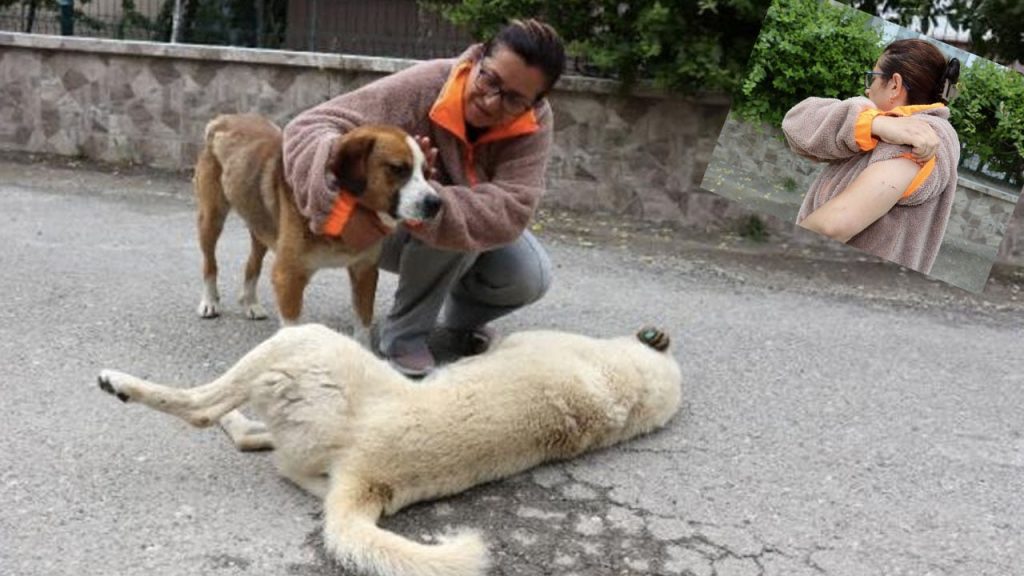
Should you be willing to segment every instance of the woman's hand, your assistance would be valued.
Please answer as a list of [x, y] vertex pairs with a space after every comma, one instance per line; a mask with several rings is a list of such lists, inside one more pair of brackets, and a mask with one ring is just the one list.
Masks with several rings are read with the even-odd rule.
[[415, 136], [414, 139], [420, 147], [425, 156], [424, 171], [424, 176], [429, 180], [437, 180], [438, 172], [436, 165], [436, 161], [438, 153], [438, 149], [432, 146], [429, 136]]
[[916, 162], [924, 163], [934, 157], [938, 149], [940, 142], [939, 137], [931, 126], [925, 121], [909, 117], [898, 117], [879, 115], [872, 120], [872, 134], [887, 143], [898, 145], [907, 145], [912, 147], [912, 154]]

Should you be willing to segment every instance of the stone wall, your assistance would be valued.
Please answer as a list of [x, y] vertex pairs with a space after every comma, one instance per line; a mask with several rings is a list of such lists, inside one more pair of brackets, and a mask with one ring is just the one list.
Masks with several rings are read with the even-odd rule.
[[[800, 157], [788, 150], [779, 130], [772, 127], [751, 125], [730, 117], [724, 125], [703, 182], [704, 188], [757, 210], [771, 214], [787, 222], [794, 221], [804, 195], [821, 169], [821, 165]], [[957, 194], [944, 241], [953, 249], [991, 259], [996, 257], [1003, 262], [1024, 264], [1021, 252], [1024, 247], [1024, 229], [1021, 225], [1021, 212], [1012, 217], [1019, 198], [1018, 191], [985, 183], [962, 172], [959, 179]]]
[[[118, 41], [67, 37], [0, 33], [0, 149], [86, 157], [111, 162], [129, 162], [171, 169], [190, 169], [197, 154], [204, 124], [219, 112], [260, 112], [282, 124], [303, 109], [413, 64], [414, 61], [324, 54]], [[698, 188], [728, 110], [728, 100], [718, 95], [692, 99], [672, 98], [652, 92], [629, 97], [617, 95], [615, 83], [567, 76], [551, 97], [556, 119], [556, 133], [545, 205], [632, 215], [654, 221], [714, 224], [736, 213], [736, 206]]]

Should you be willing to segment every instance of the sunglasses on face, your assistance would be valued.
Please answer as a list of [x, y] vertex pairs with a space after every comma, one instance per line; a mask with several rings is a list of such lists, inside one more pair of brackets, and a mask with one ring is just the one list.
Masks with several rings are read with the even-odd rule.
[[872, 83], [873, 84], [875, 76], [878, 76], [883, 78], [888, 78], [891, 76], [882, 72], [868, 71], [864, 73], [864, 85], [866, 90], [871, 88]]
[[486, 67], [482, 60], [478, 65], [478, 69], [474, 85], [485, 97], [500, 96], [502, 110], [508, 115], [516, 115], [525, 111], [534, 104], [534, 100], [507, 89], [498, 75]]

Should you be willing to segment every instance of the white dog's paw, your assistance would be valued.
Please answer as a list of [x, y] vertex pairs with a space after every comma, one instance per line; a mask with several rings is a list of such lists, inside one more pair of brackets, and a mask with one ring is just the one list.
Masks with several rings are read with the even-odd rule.
[[251, 320], [263, 320], [268, 318], [268, 314], [265, 308], [259, 302], [254, 302], [252, 303], [242, 303], [244, 316]]
[[220, 304], [218, 300], [211, 299], [204, 297], [201, 301], [197, 309], [198, 315], [202, 318], [214, 318], [220, 316]]
[[116, 397], [123, 402], [127, 403], [131, 399], [129, 395], [122, 390], [119, 384], [123, 374], [112, 370], [103, 370], [98, 377], [97, 381], [99, 388], [103, 391]]

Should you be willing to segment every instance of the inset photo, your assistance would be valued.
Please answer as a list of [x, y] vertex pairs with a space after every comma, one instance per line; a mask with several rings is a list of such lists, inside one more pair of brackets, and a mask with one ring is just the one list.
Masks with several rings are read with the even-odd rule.
[[702, 188], [855, 248], [970, 291], [980, 292], [984, 288], [1024, 184], [1024, 74], [968, 52], [955, 36], [947, 42], [829, 0], [776, 0], [769, 9], [745, 76], [703, 179]]

